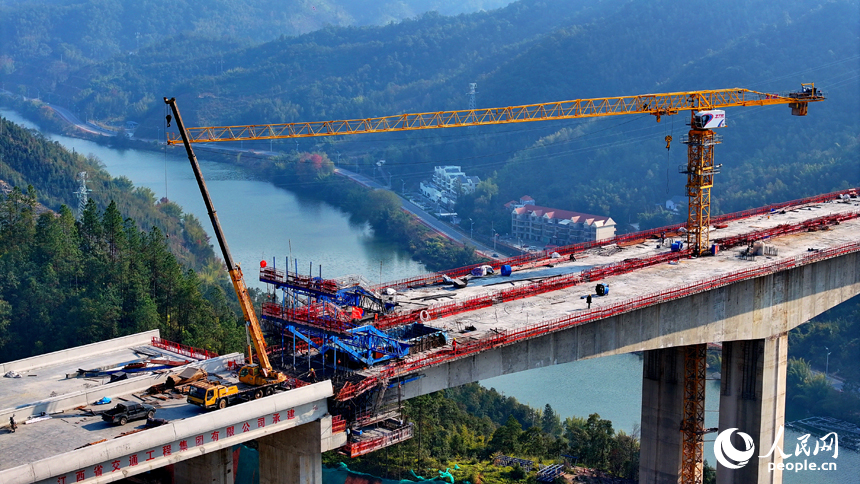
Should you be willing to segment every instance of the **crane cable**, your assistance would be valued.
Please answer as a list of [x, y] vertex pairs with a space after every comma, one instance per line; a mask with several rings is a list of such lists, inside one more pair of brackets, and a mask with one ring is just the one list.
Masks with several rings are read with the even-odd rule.
[[669, 194], [670, 190], [670, 178], [669, 174], [670, 164], [670, 146], [673, 139], [672, 135], [674, 132], [674, 117], [672, 117], [672, 125], [670, 129], [670, 134], [666, 135], [664, 139], [666, 141], [667, 157], [667, 162], [666, 175], [667, 179], [666, 188], [666, 193]]

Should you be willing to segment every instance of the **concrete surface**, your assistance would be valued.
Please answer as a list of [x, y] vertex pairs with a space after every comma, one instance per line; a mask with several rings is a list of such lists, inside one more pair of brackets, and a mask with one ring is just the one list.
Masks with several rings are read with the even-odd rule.
[[[17, 433], [7, 435], [16, 439], [14, 445], [4, 443], [0, 451], [1, 461], [0, 482], [6, 484], [74, 482], [106, 483], [230, 447], [236, 444], [320, 420], [327, 414], [327, 398], [332, 395], [331, 383], [326, 381], [237, 405], [221, 411], [206, 412], [179, 399], [162, 404], [156, 416], [170, 420], [168, 424], [123, 437], [119, 433], [143, 427], [140, 421], [130, 423], [122, 428], [109, 426], [99, 418], [70, 414], [34, 424], [33, 429], [21, 427]], [[25, 444], [19, 439], [37, 438], [39, 443]], [[82, 448], [75, 448], [101, 439], [108, 439]]]

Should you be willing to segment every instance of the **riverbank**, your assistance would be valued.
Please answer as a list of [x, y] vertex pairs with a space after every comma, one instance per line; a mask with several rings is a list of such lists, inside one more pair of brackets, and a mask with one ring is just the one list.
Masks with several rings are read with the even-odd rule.
[[[399, 196], [388, 190], [372, 190], [352, 181], [349, 177], [334, 176], [333, 164], [325, 154], [309, 153], [295, 153], [279, 157], [249, 149], [214, 150], [207, 148], [206, 153], [210, 159], [240, 166], [258, 179], [269, 181], [278, 187], [292, 191], [305, 197], [330, 204], [349, 214], [353, 222], [369, 224], [377, 236], [391, 242], [433, 271], [468, 265], [485, 260], [477, 254], [472, 246], [458, 241], [453, 237], [421, 219], [416, 213], [404, 209]], [[44, 103], [6, 95], [1, 99], [26, 117], [35, 119], [47, 129], [57, 131], [65, 135], [85, 139], [117, 149], [131, 149], [158, 152], [168, 149], [182, 150], [182, 147], [170, 148], [152, 141], [145, 141], [123, 136], [103, 136], [86, 129], [69, 117], [59, 116], [55, 110]]]

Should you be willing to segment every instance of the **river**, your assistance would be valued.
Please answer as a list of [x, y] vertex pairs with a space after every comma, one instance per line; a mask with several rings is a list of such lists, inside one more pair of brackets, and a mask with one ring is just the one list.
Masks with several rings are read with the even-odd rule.
[[[261, 286], [254, 276], [261, 258], [282, 268], [287, 255], [297, 258], [303, 271], [312, 263], [315, 275], [320, 264], [325, 278], [359, 273], [372, 282], [410, 277], [425, 272], [425, 268], [392, 245], [375, 237], [367, 225], [350, 223], [349, 215], [325, 203], [304, 199], [269, 182], [256, 179], [236, 166], [208, 161], [203, 157], [200, 164], [235, 260], [245, 266], [249, 285]], [[486, 380], [480, 383], [542, 410], [548, 402], [562, 418], [599, 413], [601, 417], [612, 421], [615, 429], [631, 433], [640, 422], [642, 363], [637, 355], [628, 354], [547, 367]], [[209, 228], [206, 210], [184, 152], [176, 150], [170, 154], [147, 151], [111, 149], [86, 140], [46, 133], [47, 137], [82, 154], [93, 154], [102, 161], [106, 170], [114, 177], [125, 176], [136, 185], [150, 188], [158, 198], [165, 196], [202, 221], [204, 228]], [[836, 471], [784, 473], [784, 482], [788, 484], [860, 483], [860, 454], [839, 448]], [[717, 427], [719, 382], [709, 380], [706, 395], [706, 427]], [[348, 473], [331, 469], [324, 474], [324, 484], [345, 484]], [[0, 109], [0, 116], [30, 128], [40, 129], [15, 112]], [[784, 451], [793, 454], [799, 433], [789, 430], [786, 434]], [[716, 435], [708, 434], [705, 455], [710, 464], [715, 464], [712, 441]], [[827, 460], [823, 454], [805, 459], [820, 462]], [[791, 456], [785, 462], [802, 461], [801, 457]]]

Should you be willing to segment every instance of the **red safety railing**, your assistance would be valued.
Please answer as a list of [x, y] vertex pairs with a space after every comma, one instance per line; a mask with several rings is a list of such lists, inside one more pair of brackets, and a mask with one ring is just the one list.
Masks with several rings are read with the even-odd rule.
[[[552, 277], [528, 286], [515, 288], [497, 293], [473, 297], [460, 302], [437, 305], [404, 313], [393, 313], [382, 318], [375, 324], [378, 328], [385, 329], [404, 324], [441, 317], [489, 306], [496, 300], [506, 301], [568, 287], [584, 282], [596, 281], [611, 275], [617, 275], [671, 260], [676, 260], [690, 254], [689, 250], [674, 253], [662, 254], [648, 258], [634, 259], [593, 268], [578, 274]], [[784, 224], [771, 229], [717, 239], [713, 241], [725, 249], [758, 240], [810, 230], [855, 218], [860, 217], [860, 212], [854, 211], [820, 217], [795, 224]], [[532, 264], [550, 264], [559, 260], [549, 258]]]
[[728, 248], [751, 243], [757, 241], [789, 234], [813, 230], [817, 230], [830, 225], [838, 224], [844, 221], [860, 217], [860, 212], [856, 211], [851, 211], [819, 217], [812, 219], [806, 220], [796, 224], [782, 224], [773, 228], [713, 240], [722, 248]]
[[352, 458], [369, 453], [374, 451], [408, 439], [413, 436], [413, 428], [411, 424], [407, 426], [396, 430], [379, 437], [349, 442], [346, 446], [350, 456]]
[[477, 295], [460, 301], [439, 304], [402, 313], [395, 313], [379, 319], [374, 325], [380, 329], [386, 329], [405, 324], [436, 319], [491, 306], [496, 304], [554, 291], [584, 283], [597, 281], [613, 275], [617, 275], [633, 271], [638, 269], [684, 258], [690, 255], [689, 249], [683, 251], [662, 253], [651, 257], [631, 259], [615, 263], [607, 264], [577, 273], [553, 276], [524, 285], [495, 292]]
[[[673, 233], [686, 226], [685, 222], [677, 224], [621, 235], [606, 240], [584, 242], [535, 253], [524, 254], [506, 259], [480, 263], [453, 269], [443, 273], [450, 277], [461, 277], [470, 273], [473, 268], [485, 265], [491, 265], [495, 270], [499, 270], [502, 265], [509, 265], [513, 268], [518, 268], [523, 265], [541, 260], [548, 259], [553, 252], [557, 252], [562, 256], [567, 256], [597, 247], [634, 241], [639, 239], [657, 237], [664, 233]], [[716, 224], [746, 218], [792, 207], [836, 200], [842, 195], [852, 190], [857, 191], [860, 187], [791, 201], [772, 204], [763, 207], [722, 215], [711, 219], [711, 224]], [[380, 290], [385, 288], [404, 289], [430, 285], [443, 281], [442, 273], [431, 273], [423, 275], [389, 282], [375, 286], [374, 290]]]
[[414, 372], [420, 369], [439, 365], [487, 350], [510, 345], [523, 340], [562, 330], [585, 323], [603, 319], [714, 289], [741, 281], [764, 276], [851, 253], [860, 252], [860, 242], [853, 242], [837, 247], [813, 252], [809, 254], [729, 273], [719, 277], [659, 292], [569, 316], [546, 321], [511, 330], [502, 331], [485, 338], [459, 345], [456, 350], [447, 348], [430, 353], [400, 360], [385, 367], [379, 375], [369, 377], [358, 383], [349, 383], [340, 389], [336, 397], [339, 401], [349, 400], [375, 386], [378, 381], [384, 381]]
[[342, 416], [338, 415], [332, 415], [332, 433], [340, 433], [345, 432], [346, 428], [346, 421]]
[[343, 333], [355, 326], [347, 313], [330, 303], [322, 303], [314, 304], [295, 309], [283, 308], [279, 303], [266, 302], [262, 304], [261, 312], [263, 316], [280, 321], [294, 323], [314, 327], [328, 331]]
[[217, 352], [196, 348], [155, 337], [154, 336], [151, 341], [152, 346], [160, 348], [185, 356], [197, 359], [199, 360], [213, 358], [218, 356]]

